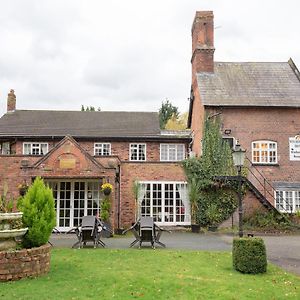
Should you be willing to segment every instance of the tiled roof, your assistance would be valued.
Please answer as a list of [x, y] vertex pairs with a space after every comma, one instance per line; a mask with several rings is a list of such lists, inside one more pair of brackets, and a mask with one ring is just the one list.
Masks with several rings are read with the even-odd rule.
[[207, 106], [264, 106], [287, 107], [300, 107], [300, 84], [298, 71], [291, 61], [287, 62], [215, 62], [214, 67], [214, 73], [198, 73], [197, 76], [202, 103]]
[[101, 112], [63, 111], [23, 110], [15, 110], [17, 111], [7, 113], [0, 118], [0, 136], [28, 136], [32, 137], [45, 136], [62, 137], [68, 135], [75, 137], [161, 137], [160, 133], [158, 113], [152, 112], [115, 112], [111, 111]]

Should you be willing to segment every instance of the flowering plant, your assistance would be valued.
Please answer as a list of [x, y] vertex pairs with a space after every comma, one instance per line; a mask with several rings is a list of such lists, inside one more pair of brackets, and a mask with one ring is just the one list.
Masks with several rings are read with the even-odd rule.
[[103, 185], [102, 183], [101, 189], [102, 191], [107, 190], [108, 190], [112, 191], [112, 187], [113, 189], [112, 184], [108, 183], [104, 183]]

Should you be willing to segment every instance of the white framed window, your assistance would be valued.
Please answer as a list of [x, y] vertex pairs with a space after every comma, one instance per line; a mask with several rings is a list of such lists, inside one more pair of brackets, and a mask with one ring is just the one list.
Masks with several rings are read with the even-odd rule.
[[23, 154], [26, 155], [44, 155], [48, 153], [48, 143], [42, 143], [28, 142], [24, 142], [23, 145]]
[[275, 200], [275, 205], [278, 210], [282, 212], [293, 213], [300, 210], [300, 190], [276, 190], [275, 192], [275, 196], [276, 202]]
[[252, 163], [255, 164], [277, 164], [277, 143], [273, 141], [255, 141], [253, 142], [252, 143]]
[[180, 161], [184, 159], [185, 157], [185, 149], [184, 144], [160, 144], [160, 160], [163, 161]]
[[153, 217], [156, 223], [166, 225], [190, 225], [191, 221], [190, 216], [190, 203], [188, 197], [187, 183], [185, 182], [152, 181], [140, 181], [141, 188], [138, 199], [138, 218], [142, 216], [149, 216]]
[[95, 143], [94, 146], [94, 155], [97, 156], [97, 155], [100, 156], [106, 156], [111, 155], [111, 144], [109, 143]]
[[130, 161], [146, 161], [146, 144], [130, 144], [130, 151], [129, 155]]
[[7, 155], [11, 154], [10, 147], [10, 143], [8, 142], [2, 142], [4, 143], [0, 143], [0, 154], [5, 155]]

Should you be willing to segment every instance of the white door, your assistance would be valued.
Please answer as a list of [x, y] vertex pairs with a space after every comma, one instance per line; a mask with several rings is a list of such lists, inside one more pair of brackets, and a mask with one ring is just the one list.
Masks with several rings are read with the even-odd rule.
[[50, 188], [52, 188], [55, 200], [56, 216], [56, 228], [62, 232], [67, 231], [81, 224], [81, 218], [85, 215], [98, 215], [101, 197], [100, 189], [101, 185], [101, 181], [92, 181], [72, 180], [60, 181], [51, 180], [47, 181]]
[[159, 224], [166, 225], [190, 225], [190, 209], [189, 202], [187, 194], [187, 184], [184, 182], [140, 182], [141, 186], [141, 191], [139, 199], [139, 216], [152, 216], [155, 222]]

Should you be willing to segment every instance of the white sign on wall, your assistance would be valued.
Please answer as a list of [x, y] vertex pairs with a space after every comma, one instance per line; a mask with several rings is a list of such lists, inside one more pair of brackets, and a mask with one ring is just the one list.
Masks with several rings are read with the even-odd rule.
[[296, 137], [290, 137], [289, 140], [290, 160], [293, 161], [300, 161], [300, 136], [294, 136]]

